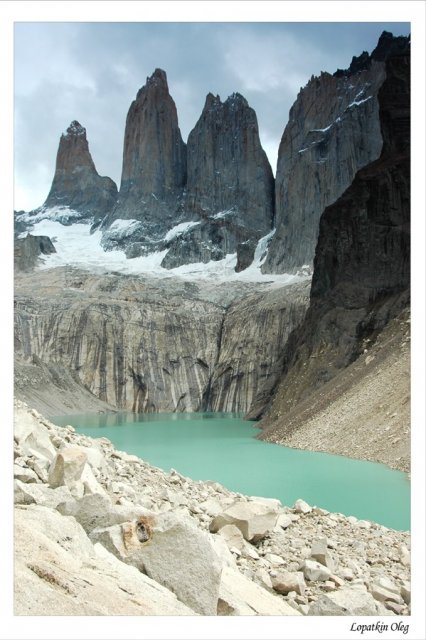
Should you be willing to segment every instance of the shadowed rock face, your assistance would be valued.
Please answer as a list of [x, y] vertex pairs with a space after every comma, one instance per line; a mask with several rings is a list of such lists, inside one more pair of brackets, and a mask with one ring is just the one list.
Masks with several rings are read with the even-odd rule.
[[145, 232], [151, 237], [160, 236], [173, 225], [186, 179], [186, 147], [180, 133], [175, 103], [169, 93], [166, 74], [160, 69], [156, 69], [139, 91], [128, 112], [125, 129], [122, 173], [118, 204], [108, 222], [118, 219], [134, 219], [143, 223]]
[[112, 208], [115, 204], [117, 199], [117, 188], [115, 184], [109, 177], [99, 177], [90, 153], [85, 129], [76, 121], [72, 121], [65, 134], [61, 135], [57, 156], [55, 174], [49, 194], [42, 208], [61, 207], [68, 207], [79, 213], [78, 219], [91, 219], [95, 220], [102, 219]]
[[188, 138], [187, 152], [188, 162], [188, 176], [184, 210], [188, 219], [200, 220], [200, 225], [175, 239], [162, 266], [172, 267], [188, 262], [188, 253], [193, 262], [222, 259], [227, 253], [236, 253], [238, 244], [259, 239], [271, 230], [273, 222], [273, 209], [274, 179], [267, 157], [261, 146], [256, 115], [243, 96], [235, 92], [223, 104], [219, 97], [209, 93], [202, 114]]
[[386, 62], [386, 79], [378, 93], [383, 150], [379, 158], [359, 171], [351, 185], [339, 199], [325, 210], [321, 218], [319, 235], [315, 258], [310, 305], [304, 322], [292, 335], [287, 346], [285, 358], [285, 374], [279, 387], [270, 413], [265, 422], [267, 426], [277, 421], [280, 413], [287, 416], [292, 407], [297, 412], [297, 405], [361, 354], [367, 341], [374, 341], [379, 331], [409, 304], [410, 288], [410, 60], [409, 43], [406, 38], [405, 47], [391, 53]]
[[263, 267], [264, 273], [292, 271], [299, 266], [312, 263], [318, 236], [319, 220], [324, 208], [339, 198], [351, 183], [357, 171], [380, 156], [382, 148], [379, 113], [378, 92], [386, 76], [385, 59], [393, 52], [404, 48], [408, 38], [395, 37], [384, 31], [371, 57], [365, 53], [353, 59], [350, 68], [344, 71], [340, 70], [333, 75], [322, 73], [320, 77], [311, 79], [305, 88], [301, 90], [295, 103], [290, 111], [290, 118], [283, 135], [279, 150], [276, 180], [276, 220], [277, 232], [272, 240], [268, 256]]

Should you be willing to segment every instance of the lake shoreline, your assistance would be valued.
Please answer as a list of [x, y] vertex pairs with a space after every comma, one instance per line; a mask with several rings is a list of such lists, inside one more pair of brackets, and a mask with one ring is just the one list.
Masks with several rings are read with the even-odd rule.
[[[108, 572], [113, 566], [117, 577], [127, 575], [133, 557], [126, 552], [107, 567], [105, 561], [111, 554], [94, 543], [92, 528], [112, 520], [106, 529], [114, 536], [130, 531], [138, 510], [163, 523], [172, 518], [214, 546], [223, 568], [217, 594], [219, 615], [332, 615], [370, 615], [408, 615], [410, 611], [410, 534], [309, 505], [300, 499], [291, 508], [274, 500], [244, 495], [227, 489], [220, 483], [195, 481], [174, 471], [166, 473], [135, 456], [116, 449], [107, 438], [96, 440], [78, 433], [71, 427], [59, 427], [18, 401], [15, 408], [15, 497], [18, 523], [32, 521], [31, 536], [25, 531], [17, 539], [15, 566], [19, 576], [16, 585], [15, 615], [46, 614], [43, 597], [49, 594], [49, 614], [76, 615], [76, 604], [80, 615], [111, 615], [113, 610], [105, 611], [105, 585], [111, 582]], [[217, 518], [237, 504], [244, 509], [262, 509], [275, 514], [272, 525], [250, 542], [231, 527], [219, 527]], [[144, 615], [142, 607], [152, 606], [150, 615], [174, 615], [185, 614], [164, 590], [162, 604], [150, 602], [151, 592], [146, 584], [143, 603], [117, 592], [117, 598], [126, 598], [121, 615]], [[63, 477], [56, 489], [52, 487], [52, 471], [45, 471], [59, 455], [68, 455], [85, 462], [85, 496], [79, 495], [80, 480]], [[88, 537], [80, 527], [78, 536], [83, 537], [71, 560], [67, 538], [58, 534], [72, 526], [75, 517], [89, 532]], [[178, 559], [185, 551], [185, 539], [174, 547], [177, 570], [186, 564]], [[73, 586], [61, 593], [49, 583], [49, 576]], [[170, 578], [170, 566], [155, 578], [164, 586]], [[52, 554], [61, 552], [61, 576], [52, 560]], [[87, 586], [78, 576], [89, 578], [92, 586], [88, 595]], [[51, 536], [48, 553], [41, 542]], [[267, 609], [256, 612], [262, 601]], [[136, 589], [137, 571], [132, 579]], [[52, 532], [46, 521], [56, 526]], [[103, 507], [95, 511], [100, 500]]]

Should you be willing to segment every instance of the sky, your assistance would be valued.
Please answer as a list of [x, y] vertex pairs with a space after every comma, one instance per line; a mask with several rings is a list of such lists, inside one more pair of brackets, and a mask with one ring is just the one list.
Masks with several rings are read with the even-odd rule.
[[256, 111], [262, 145], [275, 172], [278, 148], [290, 111], [299, 91], [313, 75], [348, 67], [354, 55], [373, 50], [383, 29], [397, 35], [409, 35], [410, 22], [194, 22], [38, 22], [16, 21], [14, 27], [14, 172], [15, 178], [14, 209], [27, 210], [40, 206], [47, 197], [53, 177], [59, 138], [73, 120], [77, 120], [86, 128], [90, 151], [99, 174], [111, 177], [120, 186], [125, 121], [128, 109], [138, 90], [157, 67], [166, 70], [170, 93], [176, 103], [180, 128], [184, 142], [200, 116], [208, 91], [217, 94], [224, 100], [235, 91], [241, 93]]

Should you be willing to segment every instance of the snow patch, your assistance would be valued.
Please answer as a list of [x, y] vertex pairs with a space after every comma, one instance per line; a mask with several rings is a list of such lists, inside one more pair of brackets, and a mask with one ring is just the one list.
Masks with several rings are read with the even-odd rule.
[[177, 225], [168, 231], [164, 239], [165, 242], [169, 242], [176, 237], [181, 235], [187, 232], [191, 228], [195, 226], [200, 224], [200, 222], [188, 221], [190, 222], [184, 222]]
[[219, 212], [213, 216], [211, 217], [214, 219], [219, 219], [224, 218], [228, 215], [233, 213], [234, 212], [232, 208], [231, 209], [225, 210]]
[[366, 102], [372, 98], [374, 96], [370, 96], [366, 98], [361, 100], [356, 100], [356, 99], [348, 105], [348, 108], [350, 108], [354, 106], [358, 106]]

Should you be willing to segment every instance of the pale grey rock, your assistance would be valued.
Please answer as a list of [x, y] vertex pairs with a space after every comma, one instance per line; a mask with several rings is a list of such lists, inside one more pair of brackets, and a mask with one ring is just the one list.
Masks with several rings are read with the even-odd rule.
[[302, 499], [298, 499], [294, 504], [293, 508], [294, 508], [296, 513], [306, 514], [311, 512], [312, 511], [312, 507]]
[[297, 572], [291, 572], [283, 570], [279, 570], [276, 576], [271, 578], [273, 589], [279, 593], [283, 594], [287, 594], [290, 592], [294, 592], [304, 597], [305, 593], [306, 585], [303, 573], [299, 571]]
[[222, 573], [222, 577], [220, 587], [218, 611], [219, 615], [279, 615], [285, 616], [300, 615], [298, 611], [281, 598], [270, 593], [241, 574], [237, 571], [225, 567]]
[[408, 581], [404, 581], [401, 587], [400, 592], [403, 599], [406, 604], [410, 604], [411, 600], [411, 586], [409, 582]]
[[87, 460], [87, 455], [82, 451], [80, 447], [66, 447], [58, 452], [55, 457], [49, 470], [49, 475], [48, 480], [50, 487], [55, 488], [64, 485], [71, 486], [81, 479]]
[[210, 526], [210, 531], [215, 532], [219, 531], [224, 526], [230, 524], [234, 524], [241, 532], [246, 540], [250, 542], [255, 542], [260, 540], [266, 536], [275, 526], [278, 516], [277, 511], [262, 503], [250, 502], [237, 502], [214, 518]]
[[14, 466], [14, 477], [22, 482], [27, 483], [36, 483], [41, 481], [38, 476], [32, 469], [27, 467], [23, 467], [15, 463]]
[[68, 487], [63, 486], [53, 489], [43, 484], [35, 483], [23, 483], [18, 479], [15, 480], [14, 493], [14, 500], [15, 504], [21, 504], [28, 505], [34, 503], [38, 505], [48, 507], [54, 509], [65, 500], [69, 500], [73, 498]]
[[312, 604], [309, 609], [309, 615], [316, 616], [377, 616], [381, 611], [373, 597], [366, 589], [359, 586], [350, 587], [348, 586], [320, 596], [317, 601]]
[[82, 528], [73, 518], [63, 517], [55, 510], [33, 505], [29, 507], [15, 509], [14, 613], [18, 616], [85, 616], [196, 615], [193, 611], [177, 600], [176, 596], [133, 568], [118, 561], [103, 549], [95, 549]]
[[172, 513], [157, 515], [151, 539], [142, 548], [141, 553], [145, 571], [149, 576], [175, 593], [179, 599], [195, 611], [204, 615], [216, 615], [220, 580], [222, 569], [222, 564], [214, 548], [209, 535], [196, 527], [189, 518], [185, 519], [177, 517]]
[[230, 524], [222, 527], [217, 531], [217, 535], [221, 537], [225, 542], [229, 549], [235, 548], [240, 552], [242, 552], [244, 545], [245, 541], [240, 529], [236, 525]]
[[318, 538], [313, 541], [310, 552], [310, 557], [327, 567], [333, 574], [336, 568], [336, 564], [333, 558], [329, 552], [327, 546], [327, 538]]
[[126, 506], [113, 504], [110, 498], [104, 494], [88, 494], [77, 500], [65, 502], [58, 505], [58, 511], [64, 515], [73, 516], [82, 526], [88, 534], [96, 528], [104, 528], [130, 521], [135, 520], [142, 516], [152, 516], [152, 512], [141, 506], [136, 505]]
[[284, 513], [279, 515], [277, 522], [277, 526], [281, 528], [282, 529], [286, 529], [292, 524], [293, 520], [291, 516], [291, 515]]
[[23, 455], [28, 456], [32, 455], [45, 460], [52, 461], [56, 455], [56, 451], [51, 441], [47, 430], [35, 416], [24, 408], [16, 405], [14, 416], [14, 438], [19, 447]]
[[369, 590], [375, 600], [377, 600], [386, 604], [386, 601], [391, 601], [400, 604], [404, 603], [402, 598], [398, 593], [389, 590], [380, 585], [375, 582], [374, 581]]
[[305, 559], [301, 566], [304, 576], [307, 580], [315, 582], [316, 581], [325, 581], [329, 579], [332, 573], [329, 569], [318, 562], [313, 560]]

